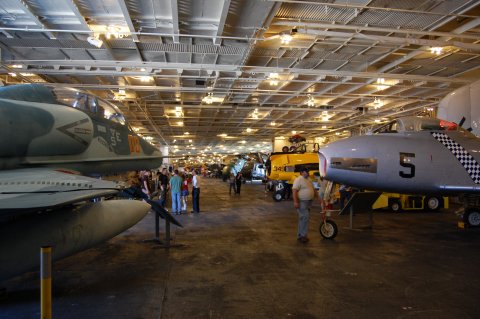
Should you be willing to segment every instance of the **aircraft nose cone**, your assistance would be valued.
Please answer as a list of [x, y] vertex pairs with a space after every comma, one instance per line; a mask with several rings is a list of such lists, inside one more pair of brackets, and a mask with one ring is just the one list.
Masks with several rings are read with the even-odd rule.
[[107, 201], [109, 214], [105, 217], [112, 220], [109, 222], [116, 223], [120, 223], [123, 225], [117, 225], [121, 228], [127, 229], [137, 223], [146, 216], [151, 207], [150, 205], [144, 202], [136, 200], [116, 200], [112, 201]]

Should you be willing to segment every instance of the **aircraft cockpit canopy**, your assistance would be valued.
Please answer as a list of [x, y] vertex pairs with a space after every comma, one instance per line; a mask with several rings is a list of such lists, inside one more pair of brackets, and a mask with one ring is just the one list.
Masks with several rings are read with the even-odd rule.
[[59, 88], [52, 88], [52, 92], [60, 103], [88, 112], [123, 125], [127, 124], [125, 118], [117, 106], [98, 97], [91, 94], [73, 89]]
[[458, 130], [470, 134], [468, 131], [460, 127], [455, 123], [447, 121], [440, 119], [421, 117], [416, 117], [412, 116], [408, 117], [399, 118], [384, 125], [380, 127], [373, 131], [374, 134], [385, 133], [411, 132], [428, 131], [456, 131]]

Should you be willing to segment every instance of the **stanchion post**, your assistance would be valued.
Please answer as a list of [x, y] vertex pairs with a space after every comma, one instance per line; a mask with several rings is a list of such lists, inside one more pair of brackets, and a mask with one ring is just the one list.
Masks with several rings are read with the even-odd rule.
[[350, 210], [350, 219], [349, 223], [350, 225], [350, 229], [353, 229], [353, 214], [354, 210], [353, 205], [352, 203], [350, 206], [349, 212]]
[[160, 234], [159, 236], [160, 229], [159, 231], [160, 216], [159, 212], [157, 210], [153, 210], [155, 211], [155, 239], [158, 241], [160, 241]]
[[40, 272], [41, 278], [41, 319], [52, 319], [52, 291], [51, 287], [52, 261], [52, 246], [45, 246], [41, 248], [41, 268]]

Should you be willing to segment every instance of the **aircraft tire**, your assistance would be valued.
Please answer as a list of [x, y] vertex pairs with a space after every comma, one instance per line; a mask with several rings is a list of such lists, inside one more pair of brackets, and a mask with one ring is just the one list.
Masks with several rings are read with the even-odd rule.
[[401, 210], [401, 205], [400, 201], [396, 200], [392, 200], [389, 204], [389, 207], [392, 212], [400, 212]]
[[441, 198], [436, 196], [427, 196], [424, 201], [424, 207], [429, 211], [438, 211], [441, 207]]
[[274, 200], [278, 202], [282, 201], [283, 197], [283, 192], [278, 192], [278, 191], [274, 193], [273, 198]]
[[469, 225], [469, 226], [476, 227], [480, 226], [480, 211], [479, 209], [471, 208], [469, 209], [467, 209], [463, 215], [463, 219], [465, 223]]
[[330, 220], [326, 220], [325, 222], [322, 222], [319, 228], [319, 231], [321, 235], [324, 239], [334, 239], [336, 236], [338, 232], [338, 228], [335, 222], [334, 222]]

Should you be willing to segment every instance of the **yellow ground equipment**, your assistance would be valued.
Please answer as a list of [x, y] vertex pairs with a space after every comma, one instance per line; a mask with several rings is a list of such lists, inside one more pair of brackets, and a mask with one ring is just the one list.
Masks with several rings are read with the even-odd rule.
[[315, 186], [317, 183], [317, 178], [314, 174], [319, 172], [319, 159], [317, 153], [310, 153], [304, 152], [300, 153], [280, 152], [276, 152], [271, 154], [266, 163], [267, 173], [267, 179], [272, 183], [272, 187], [274, 190], [273, 199], [279, 201], [290, 197], [291, 186], [296, 178], [300, 175], [300, 168], [305, 167], [309, 169], [309, 176]]
[[429, 195], [425, 196], [419, 195], [410, 195], [394, 193], [383, 193], [374, 204], [372, 207], [373, 209], [386, 208], [391, 208], [389, 209], [395, 212], [398, 212], [402, 210], [421, 210], [436, 211], [442, 208], [448, 208], [449, 204], [448, 197], [444, 197], [436, 195]]

